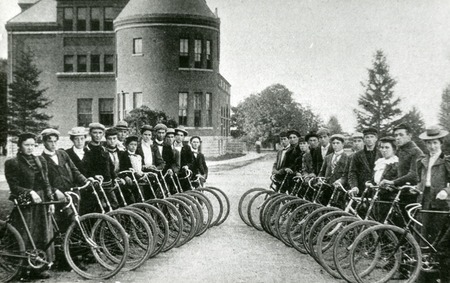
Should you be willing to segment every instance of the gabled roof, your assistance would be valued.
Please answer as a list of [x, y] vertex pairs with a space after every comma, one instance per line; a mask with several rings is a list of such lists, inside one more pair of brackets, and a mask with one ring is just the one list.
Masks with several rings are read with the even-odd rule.
[[131, 18], [155, 15], [160, 16], [165, 16], [163, 15], [171, 16], [175, 15], [182, 16], [193, 16], [216, 19], [217, 18], [208, 7], [205, 0], [130, 0], [123, 10], [121, 12], [116, 19], [118, 21]]
[[41, 23], [56, 23], [57, 19], [57, 7], [56, 9], [57, 4], [56, 0], [41, 0], [29, 8], [8, 21], [7, 24]]

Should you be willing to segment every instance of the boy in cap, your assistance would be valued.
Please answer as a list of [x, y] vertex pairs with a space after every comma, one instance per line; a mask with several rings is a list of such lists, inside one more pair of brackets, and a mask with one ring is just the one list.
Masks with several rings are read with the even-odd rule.
[[171, 146], [167, 145], [164, 140], [166, 136], [166, 133], [168, 129], [166, 125], [162, 124], [157, 124], [154, 129], [155, 135], [154, 143], [154, 147], [156, 147], [163, 159], [165, 163], [163, 170], [164, 175], [167, 172], [171, 176], [174, 172], [178, 172], [177, 163], [175, 162], [174, 155], [173, 151]]
[[86, 149], [85, 150], [86, 138], [87, 134], [84, 127], [74, 127], [68, 132], [70, 139], [73, 143], [73, 146], [70, 148], [65, 150], [68, 155], [74, 164], [81, 173], [85, 176], [85, 169], [84, 160]]
[[313, 161], [314, 175], [318, 175], [322, 167], [323, 161], [326, 156], [334, 152], [330, 144], [330, 133], [328, 129], [324, 128], [321, 128], [317, 133], [317, 134], [319, 138], [319, 142], [320, 146], [315, 150], [314, 149], [313, 157]]
[[326, 156], [323, 163], [319, 176], [326, 177], [329, 184], [337, 185], [339, 183], [345, 186], [345, 169], [347, 165], [348, 159], [347, 155], [344, 151], [344, 145], [345, 139], [343, 135], [339, 134], [334, 134], [330, 139], [332, 147], [334, 152]]
[[161, 170], [164, 168], [165, 164], [159, 151], [153, 144], [152, 136], [153, 128], [149, 125], [144, 125], [141, 129], [141, 140], [137, 147], [136, 153], [142, 157], [143, 170], [146, 171], [157, 170]]
[[191, 148], [190, 146], [183, 143], [184, 140], [188, 133], [185, 129], [181, 126], [175, 129], [175, 140], [173, 144], [173, 147], [176, 152], [178, 152], [178, 155], [176, 154], [178, 167], [185, 170], [189, 169], [190, 165], [191, 167], [193, 162], [193, 157], [192, 153]]
[[111, 167], [112, 171], [116, 174], [119, 172], [120, 166], [120, 162], [119, 158], [120, 154], [124, 151], [119, 148], [119, 143], [118, 136], [119, 134], [116, 128], [110, 128], [105, 131], [106, 146], [105, 146], [111, 161]]
[[272, 172], [273, 175], [275, 175], [275, 179], [279, 181], [280, 182], [282, 181], [286, 173], [285, 172], [286, 155], [289, 149], [290, 149], [290, 145], [287, 132], [281, 132], [279, 136], [280, 140], [280, 144], [282, 148], [278, 151], [276, 159], [273, 165]]
[[118, 139], [117, 146], [119, 150], [124, 151], [126, 150], [124, 144], [125, 140], [128, 135], [129, 127], [128, 129], [128, 124], [126, 121], [122, 120], [118, 122], [114, 128], [117, 130], [117, 137]]
[[319, 144], [318, 140], [318, 136], [316, 132], [312, 131], [305, 136], [305, 140], [309, 145], [309, 150], [303, 154], [302, 163], [300, 170], [298, 174], [304, 176], [309, 177], [313, 177], [315, 176], [314, 171], [314, 167], [313, 158], [315, 150], [317, 150], [318, 144]]

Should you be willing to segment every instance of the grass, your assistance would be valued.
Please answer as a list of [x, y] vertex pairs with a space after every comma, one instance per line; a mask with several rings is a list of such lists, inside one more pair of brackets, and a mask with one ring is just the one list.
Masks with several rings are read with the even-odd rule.
[[225, 153], [227, 154], [216, 157], [206, 157], [206, 161], [218, 161], [227, 160], [240, 157], [247, 155], [243, 153]]

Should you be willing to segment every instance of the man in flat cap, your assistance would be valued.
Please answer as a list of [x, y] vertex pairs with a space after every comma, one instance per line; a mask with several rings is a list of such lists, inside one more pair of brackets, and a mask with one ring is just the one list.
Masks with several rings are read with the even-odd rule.
[[84, 164], [86, 148], [85, 147], [86, 143], [86, 139], [87, 133], [84, 127], [74, 127], [68, 132], [71, 142], [72, 140], [73, 146], [65, 150], [78, 170], [85, 176], [85, 169], [86, 169]]
[[348, 156], [348, 160], [344, 175], [344, 183], [348, 184], [348, 178], [350, 167], [350, 165], [354, 155], [354, 153], [364, 149], [364, 137], [363, 133], [359, 132], [354, 132], [351, 137], [352, 145], [352, 151]]
[[177, 162], [175, 162], [174, 154], [171, 146], [165, 143], [166, 133], [168, 129], [166, 125], [162, 124], [157, 124], [154, 129], [155, 136], [154, 141], [154, 147], [157, 148], [165, 163], [163, 170], [164, 175], [166, 172], [171, 175], [175, 172], [178, 172], [179, 168], [178, 167]]
[[119, 147], [119, 142], [118, 137], [119, 133], [115, 127], [108, 129], [105, 132], [105, 136], [106, 142], [105, 147], [108, 153], [111, 162], [111, 169], [114, 173], [115, 175], [119, 172], [120, 168], [120, 154], [125, 151], [120, 148]]
[[145, 171], [156, 170], [160, 170], [164, 169], [165, 163], [157, 147], [153, 146], [152, 134], [153, 132], [153, 127], [149, 125], [145, 125], [140, 128], [141, 136], [141, 140], [137, 147], [136, 153], [142, 157], [143, 170]]
[[277, 180], [281, 182], [283, 179], [285, 175], [285, 168], [286, 156], [287, 152], [290, 148], [290, 145], [288, 137], [287, 132], [281, 132], [279, 136], [281, 148], [277, 153], [276, 159], [273, 165], [272, 172], [273, 176], [274, 174], [276, 179]]
[[378, 135], [378, 131], [374, 128], [368, 128], [363, 130], [365, 148], [353, 154], [348, 175], [348, 182], [351, 188], [350, 193], [360, 195], [365, 188], [365, 183], [372, 179], [375, 161], [382, 156], [377, 147]]
[[192, 151], [190, 146], [186, 144], [184, 144], [184, 140], [188, 133], [184, 128], [183, 126], [179, 126], [179, 127], [175, 129], [175, 140], [173, 144], [173, 147], [176, 152], [175, 153], [175, 157], [177, 157], [176, 161], [180, 169], [184, 169], [186, 170], [190, 168], [188, 167], [191, 167], [193, 163], [193, 156]]
[[287, 135], [289, 140], [290, 146], [286, 153], [284, 168], [283, 173], [291, 175], [286, 178], [287, 181], [279, 191], [283, 193], [292, 189], [293, 185], [292, 178], [297, 166], [298, 158], [301, 157], [302, 153], [299, 146], [299, 139], [302, 135], [296, 130], [288, 130]]
[[125, 151], [126, 150], [124, 144], [125, 140], [128, 135], [129, 130], [127, 121], [121, 120], [116, 124], [114, 128], [116, 129], [118, 134], [117, 135], [118, 141], [117, 146], [121, 151]]
[[314, 149], [313, 157], [313, 161], [314, 175], [318, 175], [322, 167], [323, 161], [325, 157], [329, 154], [333, 153], [333, 149], [330, 145], [330, 133], [328, 129], [324, 128], [321, 128], [317, 133], [317, 134], [319, 138], [319, 146], [315, 151]]
[[313, 157], [317, 149], [319, 144], [318, 137], [317, 133], [315, 131], [311, 131], [305, 136], [305, 140], [308, 144], [309, 146], [309, 150], [303, 154], [301, 171], [299, 171], [300, 175], [312, 177], [315, 176]]
[[347, 165], [349, 159], [347, 155], [344, 151], [344, 147], [345, 139], [343, 135], [339, 134], [331, 135], [330, 141], [334, 152], [326, 156], [323, 163], [319, 176], [327, 178], [328, 183], [336, 185], [339, 183], [345, 185], [346, 180], [345, 173], [345, 169]]

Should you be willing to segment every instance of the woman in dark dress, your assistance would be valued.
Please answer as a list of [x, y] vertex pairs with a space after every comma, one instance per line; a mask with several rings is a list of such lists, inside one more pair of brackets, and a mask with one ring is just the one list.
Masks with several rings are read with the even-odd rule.
[[[11, 192], [11, 199], [18, 198], [27, 198], [31, 199], [33, 203], [38, 203], [52, 200], [53, 195], [53, 191], [49, 184], [47, 173], [47, 163], [42, 156], [37, 157], [33, 155], [36, 139], [34, 135], [27, 133], [19, 136], [18, 143], [19, 152], [15, 158], [10, 159], [5, 162], [5, 176]], [[37, 249], [44, 250], [46, 245], [53, 236], [53, 228], [49, 213], [54, 213], [54, 206], [35, 205], [37, 206], [28, 206], [20, 207], [28, 227], [29, 228]], [[25, 243], [27, 250], [33, 249], [18, 211], [14, 209], [11, 214], [11, 222], [20, 233]], [[51, 275], [46, 271], [33, 271], [29, 275], [34, 278], [47, 278]], [[54, 248], [52, 244], [46, 251], [47, 257], [47, 261], [54, 262]]]

